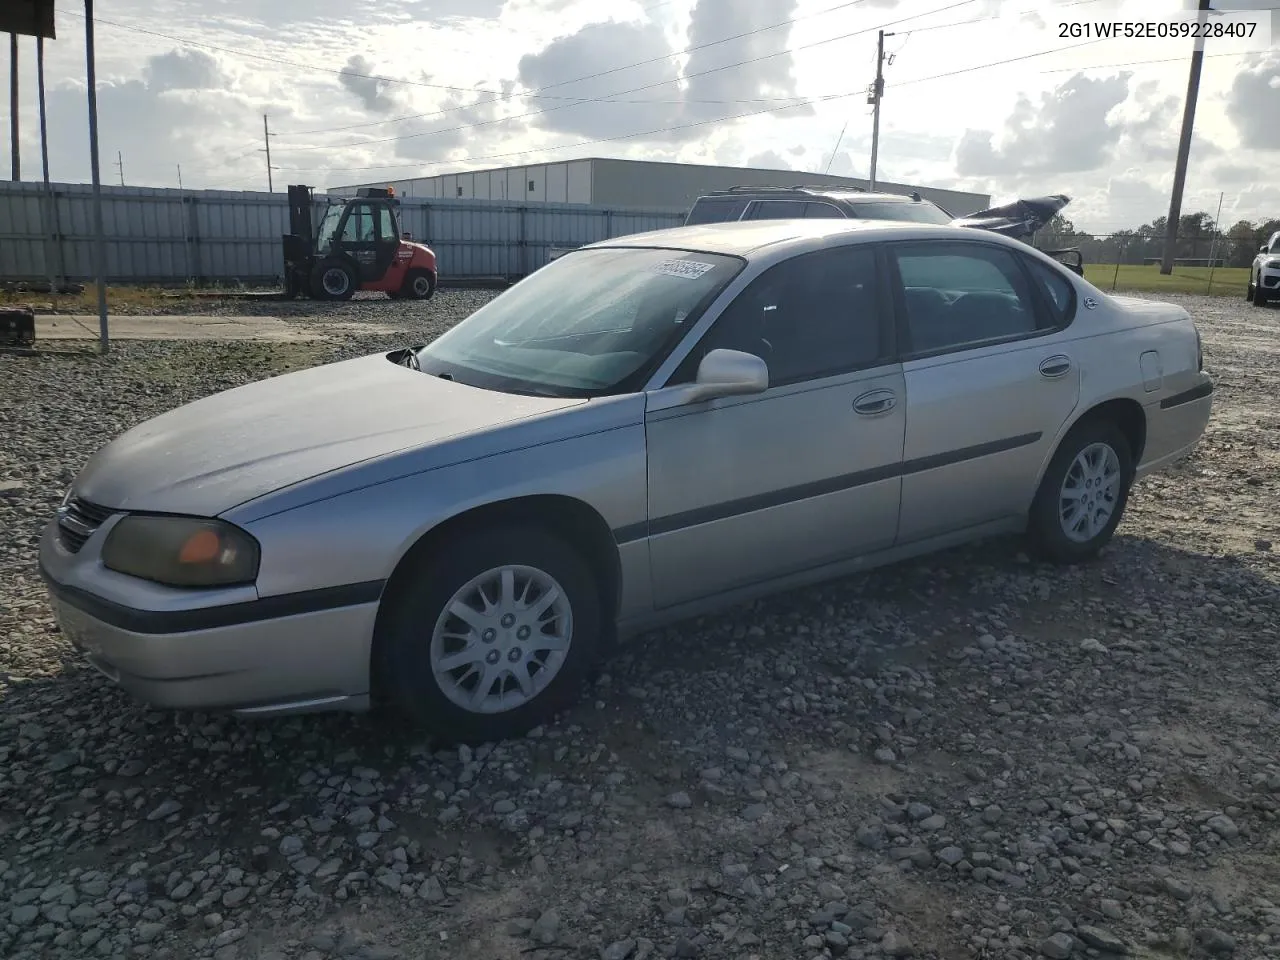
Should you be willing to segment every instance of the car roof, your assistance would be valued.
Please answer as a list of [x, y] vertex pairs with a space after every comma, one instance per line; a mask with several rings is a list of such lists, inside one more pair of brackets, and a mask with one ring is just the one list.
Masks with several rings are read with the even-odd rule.
[[[590, 244], [583, 249], [610, 247], [641, 247], [677, 249], [746, 257], [765, 249], [784, 244], [819, 245], [828, 239], [845, 236], [862, 241], [890, 239], [957, 239], [971, 241], [978, 239], [973, 229], [912, 222], [865, 219], [785, 219], [754, 221], [736, 221], [670, 228], [619, 237]], [[981, 240], [1006, 243], [1005, 238], [983, 231]]]

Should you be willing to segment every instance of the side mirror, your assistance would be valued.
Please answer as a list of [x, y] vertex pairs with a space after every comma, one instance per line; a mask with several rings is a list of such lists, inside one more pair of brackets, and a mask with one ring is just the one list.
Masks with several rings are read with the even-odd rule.
[[749, 353], [727, 349], [714, 349], [704, 356], [699, 365], [695, 382], [687, 388], [688, 392], [685, 402], [690, 403], [728, 396], [762, 393], [769, 388], [769, 371], [766, 363], [762, 358]]
[[402, 233], [402, 240], [408, 241], [412, 239], [411, 233], [407, 231]]

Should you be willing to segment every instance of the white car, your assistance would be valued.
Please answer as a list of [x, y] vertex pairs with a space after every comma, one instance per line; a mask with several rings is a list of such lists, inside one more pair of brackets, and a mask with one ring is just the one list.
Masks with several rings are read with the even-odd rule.
[[1280, 299], [1280, 230], [1271, 235], [1267, 243], [1263, 244], [1251, 267], [1246, 296], [1255, 306], [1265, 306], [1269, 300]]

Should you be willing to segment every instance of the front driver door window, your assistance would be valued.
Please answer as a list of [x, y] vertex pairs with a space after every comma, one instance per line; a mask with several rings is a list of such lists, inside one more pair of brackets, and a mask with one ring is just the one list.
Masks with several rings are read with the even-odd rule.
[[862, 244], [791, 258], [760, 275], [723, 311], [671, 378], [673, 385], [694, 380], [701, 357], [714, 348], [736, 349], [761, 356], [770, 367], [770, 388], [763, 393], [677, 406], [672, 391], [654, 390], [647, 405], [650, 558], [656, 606], [667, 607], [891, 546], [896, 533], [900, 481], [898, 475], [903, 437], [903, 377], [892, 350], [875, 250]]

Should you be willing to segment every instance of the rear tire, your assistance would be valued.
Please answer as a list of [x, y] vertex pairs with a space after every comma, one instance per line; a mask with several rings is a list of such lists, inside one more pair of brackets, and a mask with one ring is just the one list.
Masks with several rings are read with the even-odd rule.
[[329, 260], [318, 263], [312, 272], [311, 287], [317, 299], [336, 301], [350, 300], [357, 288], [358, 282], [355, 272], [348, 264], [340, 260]]
[[1117, 425], [1106, 419], [1083, 420], [1069, 431], [1050, 462], [1031, 508], [1028, 527], [1029, 546], [1036, 555], [1051, 562], [1063, 564], [1078, 563], [1095, 557], [1111, 539], [1123, 516], [1134, 474], [1133, 454], [1127, 438]]
[[401, 587], [387, 599], [375, 641], [373, 666], [379, 690], [395, 707], [436, 736], [451, 742], [489, 742], [521, 736], [573, 703], [602, 646], [603, 615], [599, 585], [579, 552], [550, 531], [531, 526], [483, 528], [463, 533], [447, 549], [412, 558]]
[[1263, 307], [1267, 306], [1268, 298], [1261, 284], [1261, 277], [1259, 276], [1258, 281], [1251, 284], [1253, 291], [1252, 302], [1254, 306]]
[[429, 300], [433, 295], [436, 283], [435, 277], [428, 271], [423, 269], [413, 269], [407, 274], [402, 288], [399, 292], [402, 298], [420, 300]]

